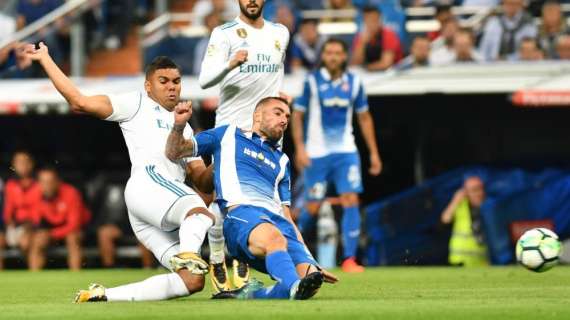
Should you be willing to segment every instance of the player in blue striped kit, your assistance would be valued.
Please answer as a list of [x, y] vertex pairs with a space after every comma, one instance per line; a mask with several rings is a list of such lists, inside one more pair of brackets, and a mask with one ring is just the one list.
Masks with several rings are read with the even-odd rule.
[[295, 101], [292, 122], [293, 138], [296, 149], [296, 165], [299, 170], [304, 170], [305, 196], [307, 203], [299, 217], [299, 228], [304, 232], [314, 226], [315, 220], [329, 183], [334, 184], [344, 211], [341, 225], [344, 253], [343, 270], [347, 272], [360, 272], [364, 270], [355, 260], [360, 232], [360, 221], [358, 193], [362, 192], [360, 160], [353, 133], [352, 121], [353, 111], [355, 113], [370, 155], [370, 166], [369, 173], [374, 176], [380, 175], [382, 164], [376, 142], [373, 119], [368, 110], [368, 103], [361, 81], [357, 75], [346, 71], [347, 51], [346, 45], [339, 39], [330, 39], [324, 43], [321, 56], [322, 67], [307, 76], [302, 95]]
[[214, 156], [214, 182], [216, 193], [216, 200], [225, 216], [224, 225], [224, 233], [227, 247], [232, 256], [247, 263], [257, 270], [271, 275], [278, 282], [275, 286], [263, 289], [257, 281], [251, 281], [243, 288], [233, 291], [223, 291], [215, 296], [219, 298], [296, 299], [307, 299], [313, 296], [320, 287], [323, 281], [336, 282], [335, 276], [319, 268], [306, 246], [290, 215], [290, 189], [289, 158], [279, 149], [279, 143], [288, 125], [290, 113], [288, 104], [284, 99], [275, 97], [261, 99], [254, 110], [252, 131], [244, 131], [233, 125], [226, 125], [205, 131], [190, 139], [185, 139], [181, 132], [191, 115], [191, 109], [183, 103], [176, 107], [175, 124], [167, 142], [166, 156], [173, 161], [189, 156]]

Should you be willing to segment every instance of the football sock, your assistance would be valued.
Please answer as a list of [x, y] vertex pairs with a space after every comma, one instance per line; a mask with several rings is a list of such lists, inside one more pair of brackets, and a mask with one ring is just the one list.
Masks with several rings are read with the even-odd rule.
[[154, 301], [170, 299], [189, 295], [189, 292], [181, 277], [175, 273], [170, 273], [153, 276], [143, 281], [125, 285], [113, 288], [109, 288], [104, 291], [108, 301]]
[[345, 207], [343, 211], [343, 215], [341, 223], [342, 235], [343, 240], [344, 258], [355, 257], [357, 252], [359, 238], [360, 232], [360, 224], [361, 222], [359, 208], [356, 206], [352, 207]]
[[224, 249], [224, 245], [225, 239], [223, 233], [223, 218], [218, 210], [211, 210], [216, 216], [216, 221], [214, 225], [208, 230], [208, 238], [210, 253], [209, 259], [211, 264], [218, 264], [223, 262], [225, 257]]
[[201, 247], [207, 232], [214, 222], [212, 219], [204, 214], [194, 214], [189, 216], [184, 219], [180, 226], [179, 232], [180, 244], [180, 252], [189, 252], [196, 253], [200, 252]]
[[272, 287], [262, 289], [254, 292], [253, 297], [256, 299], [288, 299], [290, 296], [290, 290], [296, 282], [300, 280], [290, 255], [285, 251], [275, 251], [266, 256], [265, 261], [267, 271], [273, 279], [277, 280], [277, 284]]
[[299, 229], [299, 230], [304, 236], [307, 232], [311, 232], [315, 226], [317, 218], [316, 216], [311, 215], [307, 209], [303, 207], [300, 213], [297, 221], [297, 225]]

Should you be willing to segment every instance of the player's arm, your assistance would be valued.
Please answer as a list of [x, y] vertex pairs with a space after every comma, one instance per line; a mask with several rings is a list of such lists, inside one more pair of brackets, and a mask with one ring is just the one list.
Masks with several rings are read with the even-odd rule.
[[295, 145], [295, 165], [297, 170], [301, 171], [306, 167], [311, 165], [311, 161], [306, 151], [304, 140], [304, 117], [309, 104], [311, 92], [309, 81], [308, 79], [305, 81], [302, 95], [295, 100], [293, 106], [293, 113], [291, 119], [291, 133], [294, 145]]
[[452, 199], [448, 205], [444, 210], [440, 218], [442, 223], [447, 224], [451, 223], [452, 220], [459, 205], [465, 198], [465, 192], [463, 188], [462, 188], [458, 190], [457, 190], [454, 195]]
[[188, 140], [184, 138], [183, 133], [188, 121], [190, 120], [192, 113], [191, 102], [179, 102], [174, 109], [174, 115], [175, 119], [173, 127], [167, 139], [165, 150], [165, 155], [169, 160], [174, 161], [186, 157], [195, 156], [195, 141], [193, 137]]
[[369, 38], [368, 33], [366, 30], [364, 30], [356, 36], [353, 42], [352, 51], [352, 57], [350, 63], [352, 65], [361, 65], [364, 63], [365, 59], [365, 52], [366, 44]]
[[196, 186], [201, 192], [209, 194], [213, 192], [214, 188], [213, 179], [213, 165], [206, 167], [203, 161], [199, 160], [195, 160], [188, 163], [187, 167], [187, 171], [189, 175], [190, 180], [194, 186]]
[[229, 40], [225, 34], [219, 29], [215, 29], [211, 35], [206, 54], [202, 63], [201, 70], [199, 76], [199, 83], [202, 88], [206, 89], [215, 85], [222, 81], [223, 79], [229, 72], [247, 61], [248, 54], [248, 50], [238, 50], [233, 57], [230, 58], [230, 45]]
[[369, 174], [376, 176], [380, 174], [382, 170], [382, 163], [376, 139], [376, 134], [374, 121], [368, 109], [369, 109], [367, 98], [363, 87], [361, 83], [358, 83], [359, 88], [354, 101], [355, 109], [360, 129], [368, 149], [370, 157], [369, 159], [370, 163]]
[[106, 119], [114, 112], [109, 97], [104, 95], [88, 96], [84, 96], [67, 76], [60, 69], [49, 55], [48, 48], [42, 41], [37, 50], [33, 44], [26, 45], [25, 52], [28, 57], [35, 61], [38, 61], [45, 71], [55, 87], [70, 105], [73, 111], [84, 113], [94, 116], [101, 119]]

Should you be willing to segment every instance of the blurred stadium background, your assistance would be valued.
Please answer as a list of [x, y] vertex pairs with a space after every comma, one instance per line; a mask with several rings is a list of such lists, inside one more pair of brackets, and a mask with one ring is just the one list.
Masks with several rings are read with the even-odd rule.
[[[339, 37], [352, 45], [364, 26], [363, 9], [370, 6], [380, 9], [383, 28], [394, 31], [403, 57], [395, 56], [388, 64], [375, 68], [362, 64], [350, 67], [363, 77], [375, 123], [385, 171], [376, 179], [364, 174], [363, 213], [365, 220], [358, 259], [367, 265], [448, 265], [448, 245], [451, 229], [439, 221], [442, 212], [467, 175], [481, 176], [488, 193], [480, 214], [492, 264], [513, 264], [513, 241], [525, 226], [551, 226], [563, 239], [570, 238], [570, 79], [569, 2], [562, 0], [560, 4], [538, 0], [463, 0], [445, 2], [425, 0], [331, 0], [327, 1], [267, 0], [264, 13], [267, 19], [285, 24], [292, 32], [284, 91], [294, 96], [300, 95], [305, 71], [316, 64], [310, 52], [318, 52], [318, 42], [327, 37]], [[195, 77], [211, 27], [234, 18], [238, 11], [236, 0], [67, 0], [0, 0], [0, 178], [5, 181], [12, 176], [11, 159], [15, 150], [28, 149], [39, 164], [55, 165], [63, 180], [79, 188], [93, 216], [83, 231], [84, 267], [102, 266], [96, 236], [100, 225], [116, 224], [121, 232], [115, 265], [139, 266], [141, 255], [127, 221], [121, 192], [131, 167], [119, 126], [74, 114], [37, 67], [19, 55], [21, 42], [45, 41], [60, 64], [85, 93], [111, 93], [142, 89], [143, 66], [157, 55], [168, 55], [180, 64], [184, 72], [182, 97], [193, 101], [196, 108], [192, 126], [198, 130], [212, 127], [217, 101], [217, 89], [201, 90]], [[501, 31], [487, 26], [493, 19], [512, 9], [525, 25], [516, 25], [515, 43], [496, 54], [486, 52], [485, 38], [501, 37]], [[9, 248], [2, 253], [7, 269], [27, 266], [19, 249]], [[65, 266], [66, 248], [57, 245], [48, 251], [48, 268]], [[463, 46], [452, 44], [461, 32], [470, 34]], [[288, 136], [284, 148], [290, 156], [295, 150]], [[383, 43], [379, 50], [390, 51], [394, 44]], [[316, 248], [319, 240], [316, 235], [309, 244]], [[426, 49], [421, 47], [421, 38], [430, 41]], [[332, 193], [329, 201], [336, 213], [335, 201]], [[333, 244], [339, 245], [333, 229]], [[317, 35], [306, 24], [316, 27]]]

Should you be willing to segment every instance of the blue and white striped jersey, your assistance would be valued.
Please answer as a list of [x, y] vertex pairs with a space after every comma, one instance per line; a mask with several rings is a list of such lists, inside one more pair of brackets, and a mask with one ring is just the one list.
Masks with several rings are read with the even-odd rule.
[[216, 200], [222, 209], [237, 205], [252, 205], [262, 207], [282, 216], [282, 205], [290, 205], [290, 168], [288, 156], [279, 149], [279, 145], [263, 139], [255, 133], [245, 132], [233, 125], [226, 125], [202, 132], [195, 136], [195, 148], [194, 152], [196, 156], [214, 156], [214, 181], [216, 193]]
[[353, 73], [347, 72], [333, 82], [329, 73], [324, 67], [308, 74], [306, 78], [302, 95], [295, 100], [294, 109], [305, 113], [304, 127], [306, 151], [311, 158], [323, 157], [335, 153], [348, 153], [357, 151], [353, 133], [352, 118], [354, 110], [358, 113], [368, 111], [368, 103], [366, 95], [359, 77]]

